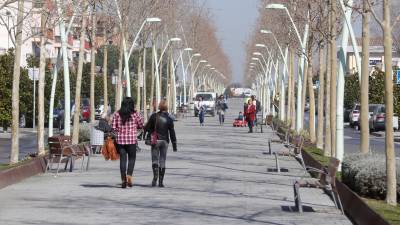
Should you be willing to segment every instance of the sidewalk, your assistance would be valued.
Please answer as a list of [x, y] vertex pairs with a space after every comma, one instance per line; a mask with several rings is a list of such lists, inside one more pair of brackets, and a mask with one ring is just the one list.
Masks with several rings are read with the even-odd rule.
[[[267, 150], [267, 139], [271, 133], [247, 134], [247, 128], [233, 128], [231, 123], [241, 108], [242, 100], [229, 100], [229, 110], [225, 126], [221, 127], [217, 124], [217, 117], [206, 117], [206, 127], [199, 127], [197, 118], [189, 117], [175, 124], [179, 141], [177, 154], [169, 149], [165, 179], [166, 188], [150, 187], [152, 176], [149, 147], [140, 142], [143, 151], [138, 153], [134, 175], [134, 188], [124, 190], [120, 188], [119, 162], [106, 162], [100, 157], [95, 157], [91, 163], [91, 169], [87, 172], [62, 173], [56, 179], [51, 173], [30, 178], [21, 183], [0, 190], [0, 224], [12, 225], [17, 224], [97, 224], [175, 224], [189, 225], [206, 224], [269, 224], [273, 225], [284, 224], [352, 224], [349, 220], [336, 209], [329, 197], [320, 190], [308, 189], [301, 189], [304, 205], [311, 207], [314, 212], [299, 213], [289, 211], [294, 206], [292, 182], [304, 174], [299, 163], [291, 158], [281, 160], [282, 167], [289, 169], [287, 173], [266, 172], [268, 168], [274, 168], [275, 162], [272, 156], [262, 154]], [[282, 147], [273, 145], [274, 150]]]
[[[381, 131], [377, 132], [372, 132], [371, 135], [377, 137], [385, 137], [385, 131]], [[400, 142], [400, 131], [396, 131], [393, 133], [394, 139], [395, 142]]]

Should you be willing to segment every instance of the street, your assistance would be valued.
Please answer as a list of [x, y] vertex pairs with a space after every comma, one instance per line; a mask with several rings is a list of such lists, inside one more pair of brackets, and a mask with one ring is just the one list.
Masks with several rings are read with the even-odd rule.
[[[344, 153], [347, 154], [355, 153], [360, 152], [359, 148], [360, 144], [360, 131], [357, 130], [352, 128], [347, 125], [345, 125], [344, 132]], [[370, 134], [369, 141], [370, 139], [370, 144], [371, 152], [381, 154], [385, 154], [385, 138], [383, 137], [377, 137], [373, 135]], [[308, 128], [309, 122], [309, 112], [305, 112], [304, 118], [305, 118], [304, 124], [305, 128]], [[395, 143], [395, 147], [396, 157], [400, 157], [400, 143], [396, 142]]]

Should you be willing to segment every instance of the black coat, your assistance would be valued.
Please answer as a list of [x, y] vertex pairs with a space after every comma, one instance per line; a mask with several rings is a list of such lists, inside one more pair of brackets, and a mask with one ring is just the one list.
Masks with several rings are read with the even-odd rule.
[[163, 140], [168, 142], [169, 143], [171, 139], [172, 145], [176, 145], [177, 140], [176, 137], [176, 133], [175, 133], [173, 120], [169, 115], [167, 112], [160, 112], [152, 114], [148, 122], [145, 127], [145, 131], [151, 133], [155, 131], [157, 132], [158, 140]]

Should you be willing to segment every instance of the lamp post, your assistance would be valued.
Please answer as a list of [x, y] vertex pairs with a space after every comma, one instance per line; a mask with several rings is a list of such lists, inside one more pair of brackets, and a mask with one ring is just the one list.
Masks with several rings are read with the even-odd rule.
[[309, 27], [308, 23], [306, 23], [305, 28], [303, 39], [301, 38], [297, 28], [291, 16], [287, 7], [282, 4], [268, 4], [265, 9], [276, 9], [285, 10], [286, 13], [289, 18], [294, 29], [302, 50], [302, 53], [300, 59], [299, 66], [299, 70], [297, 82], [297, 106], [298, 110], [296, 110], [296, 130], [299, 132], [302, 128], [302, 113], [300, 109], [302, 104], [302, 98], [301, 100], [302, 90], [302, 84], [304, 76], [305, 62], [305, 57], [306, 51], [305, 53], [306, 44], [308, 36]]
[[[187, 92], [186, 87], [186, 83], [187, 71], [184, 67], [183, 56], [182, 50], [181, 52], [181, 61], [182, 65], [183, 79], [183, 88], [184, 86], [183, 95], [183, 104], [186, 105], [187, 103], [186, 94]], [[188, 65], [192, 64], [191, 63], [192, 56], [191, 58], [190, 56], [190, 52], [194, 49], [190, 48], [185, 48], [184, 51], [187, 51], [190, 58], [189, 59]], [[194, 55], [196, 55], [195, 53]]]
[[160, 56], [159, 60], [156, 60], [156, 98], [157, 106], [160, 102], [161, 98], [161, 94], [160, 79], [161, 78], [160, 71], [160, 66], [162, 59], [163, 56], [166, 50], [171, 42], [180, 42], [181, 40], [182, 39], [176, 37], [168, 40]]
[[[155, 17], [153, 18], [149, 18], [145, 19], [136, 35], [129, 52], [128, 53], [127, 45], [124, 32], [122, 32], [122, 37], [123, 51], [125, 67], [124, 69], [126, 81], [126, 95], [127, 97], [131, 97], [130, 77], [129, 68], [129, 59], [132, 53], [133, 49], [140, 34], [143, 28], [146, 23], [159, 22], [161, 22], [161, 19]], [[117, 0], [113, 0], [116, 6], [117, 14], [119, 19], [119, 23], [121, 31], [123, 31], [122, 17]]]
[[194, 96], [194, 78], [198, 69], [200, 65], [200, 64], [205, 63], [207, 63], [207, 60], [200, 60], [197, 64], [194, 71], [192, 72], [191, 81], [191, 91], [190, 95], [191, 94], [190, 98], [193, 98]]

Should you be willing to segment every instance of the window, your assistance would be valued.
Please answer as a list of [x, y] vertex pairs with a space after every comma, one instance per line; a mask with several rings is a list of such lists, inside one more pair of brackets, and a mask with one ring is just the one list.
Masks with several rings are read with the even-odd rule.
[[43, 6], [43, 1], [45, 0], [33, 0], [33, 8], [42, 8]]

